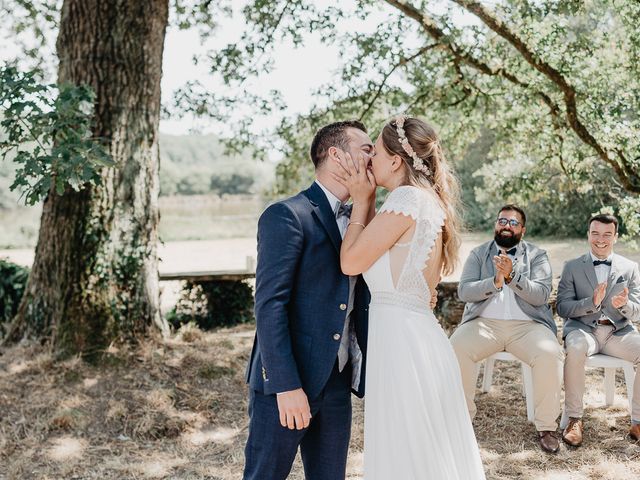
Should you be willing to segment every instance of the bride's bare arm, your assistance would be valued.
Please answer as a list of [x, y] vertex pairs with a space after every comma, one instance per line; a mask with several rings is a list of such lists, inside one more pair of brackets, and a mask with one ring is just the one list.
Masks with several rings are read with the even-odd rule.
[[368, 206], [359, 206], [355, 202], [350, 223], [342, 243], [340, 254], [341, 268], [346, 275], [356, 275], [365, 271], [381, 256], [396, 243], [401, 236], [414, 224], [414, 220], [408, 216], [392, 213], [384, 213], [376, 215], [370, 223], [364, 228], [360, 225], [365, 223]]

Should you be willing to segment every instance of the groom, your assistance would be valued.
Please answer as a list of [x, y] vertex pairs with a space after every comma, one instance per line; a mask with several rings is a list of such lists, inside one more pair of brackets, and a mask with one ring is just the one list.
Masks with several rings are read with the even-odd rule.
[[325, 126], [316, 133], [311, 146], [310, 155], [315, 167], [316, 180], [307, 190], [268, 207], [260, 218], [258, 226], [258, 251], [256, 277], [256, 335], [247, 372], [249, 387], [249, 436], [245, 450], [244, 480], [269, 480], [284, 479], [288, 476], [299, 446], [307, 480], [344, 480], [351, 423], [351, 391], [362, 398], [364, 391], [366, 341], [369, 294], [362, 277], [350, 277], [341, 273], [339, 255], [341, 240], [348, 225], [347, 190], [330, 175], [338, 171], [337, 157], [343, 150], [355, 158], [362, 152], [367, 159], [373, 155], [373, 146], [363, 124], [357, 121], [344, 121]]

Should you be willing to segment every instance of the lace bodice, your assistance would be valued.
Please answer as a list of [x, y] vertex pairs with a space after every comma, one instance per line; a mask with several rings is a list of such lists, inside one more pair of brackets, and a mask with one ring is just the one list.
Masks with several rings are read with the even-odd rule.
[[432, 249], [444, 223], [445, 213], [435, 198], [428, 192], [414, 186], [401, 186], [391, 191], [378, 213], [387, 212], [409, 216], [416, 221], [415, 232], [409, 242], [396, 244], [379, 258], [363, 275], [372, 294], [372, 304], [379, 303], [396, 305], [422, 312], [430, 310], [431, 293], [423, 272], [426, 266]]

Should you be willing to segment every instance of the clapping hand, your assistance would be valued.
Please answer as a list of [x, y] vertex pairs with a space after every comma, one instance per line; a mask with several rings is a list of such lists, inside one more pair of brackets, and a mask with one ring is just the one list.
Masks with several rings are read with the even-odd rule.
[[513, 263], [511, 259], [506, 254], [501, 253], [500, 255], [492, 257], [497, 274], [504, 278], [509, 277], [513, 267]]
[[595, 306], [600, 306], [606, 294], [607, 282], [603, 282], [598, 284], [598, 285], [594, 291], [593, 298], [593, 302]]
[[331, 173], [334, 179], [339, 182], [347, 188], [354, 204], [359, 203], [368, 203], [372, 198], [375, 192], [376, 186], [375, 178], [371, 170], [367, 168], [367, 163], [363, 152], [359, 152], [355, 162], [349, 153], [338, 150], [336, 161], [340, 167], [340, 173]]
[[619, 295], [615, 295], [617, 296], [612, 297], [611, 302], [612, 306], [617, 309], [627, 304], [628, 300], [628, 296], [629, 290], [626, 286]]

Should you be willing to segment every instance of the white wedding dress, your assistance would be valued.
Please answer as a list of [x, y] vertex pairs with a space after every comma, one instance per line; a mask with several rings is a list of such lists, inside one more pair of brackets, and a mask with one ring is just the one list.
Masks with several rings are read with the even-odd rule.
[[441, 265], [439, 258], [429, 261], [430, 253], [439, 237], [445, 216], [441, 207], [430, 193], [412, 186], [401, 186], [392, 191], [379, 211], [411, 216], [417, 223], [411, 242], [395, 245], [378, 259], [364, 275], [372, 296], [370, 304], [366, 375], [364, 460], [364, 480], [473, 480], [485, 478], [477, 443], [465, 400], [458, 363], [449, 341], [430, 308], [431, 293], [425, 275], [436, 285]]

